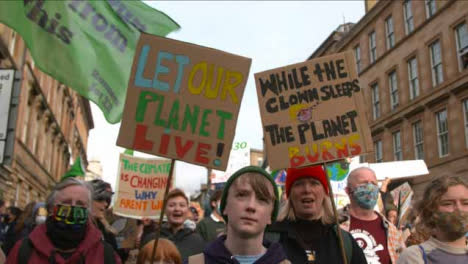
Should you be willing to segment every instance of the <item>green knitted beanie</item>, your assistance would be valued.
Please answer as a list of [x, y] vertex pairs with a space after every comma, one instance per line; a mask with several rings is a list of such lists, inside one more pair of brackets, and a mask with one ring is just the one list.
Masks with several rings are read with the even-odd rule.
[[270, 174], [263, 169], [259, 167], [255, 166], [248, 166], [243, 168], [242, 168], [235, 172], [228, 180], [225, 185], [221, 199], [220, 206], [220, 212], [224, 219], [228, 222], [228, 217], [223, 213], [226, 206], [228, 193], [230, 187], [235, 180], [240, 176], [246, 173], [256, 173], [260, 174], [266, 178], [272, 184], [275, 196], [275, 200], [272, 214], [271, 218], [273, 223], [275, 221], [278, 213], [279, 207], [279, 195], [277, 186], [274, 180]]

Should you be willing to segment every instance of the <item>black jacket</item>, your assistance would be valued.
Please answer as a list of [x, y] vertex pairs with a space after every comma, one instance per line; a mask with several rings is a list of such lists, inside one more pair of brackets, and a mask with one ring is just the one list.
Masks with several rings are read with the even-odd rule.
[[[302, 264], [307, 263], [307, 257], [304, 249], [300, 245], [297, 240], [298, 236], [296, 229], [294, 227], [294, 221], [285, 220], [280, 222], [276, 222], [267, 227], [266, 234], [265, 233], [266, 238], [280, 243], [286, 252], [288, 258], [292, 264]], [[316, 253], [316, 259], [315, 264], [341, 264], [343, 263], [337, 235], [333, 228], [334, 225], [326, 226], [326, 231], [324, 236], [321, 240], [319, 247]], [[351, 261], [347, 260], [349, 264], [366, 264], [367, 262], [363, 252], [351, 235], [351, 234], [343, 230], [344, 234], [351, 238], [346, 240], [352, 242], [352, 257]]]
[[[173, 234], [169, 227], [167, 225], [163, 225], [160, 232], [160, 237], [165, 238], [173, 242], [181, 254], [182, 260], [186, 260], [189, 256], [198, 254], [203, 252], [203, 250], [205, 247], [205, 242], [201, 236], [197, 233], [190, 229], [186, 228], [181, 229], [177, 233]], [[141, 244], [141, 248], [148, 242], [154, 239], [157, 234], [153, 233], [142, 237]]]
[[[226, 239], [226, 235], [223, 235], [218, 238], [205, 249], [203, 253], [205, 257], [205, 264], [240, 264], [234, 257], [233, 259], [231, 252], [225, 247], [224, 243]], [[287, 258], [285, 253], [280, 244], [267, 241], [264, 241], [263, 244], [267, 249], [266, 253], [255, 262], [261, 264], [277, 264], [283, 261]]]

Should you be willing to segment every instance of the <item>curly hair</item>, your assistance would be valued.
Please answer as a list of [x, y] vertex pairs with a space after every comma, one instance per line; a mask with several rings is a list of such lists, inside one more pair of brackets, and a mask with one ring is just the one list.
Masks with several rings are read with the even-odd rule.
[[416, 229], [420, 231], [428, 231], [432, 230], [436, 227], [434, 219], [434, 213], [438, 211], [438, 207], [442, 196], [447, 192], [449, 187], [460, 185], [462, 185], [468, 188], [468, 179], [463, 176], [451, 176], [447, 177], [441, 177], [431, 182], [426, 188], [423, 195], [422, 199], [417, 203], [416, 209], [419, 213], [419, 222], [416, 226]]

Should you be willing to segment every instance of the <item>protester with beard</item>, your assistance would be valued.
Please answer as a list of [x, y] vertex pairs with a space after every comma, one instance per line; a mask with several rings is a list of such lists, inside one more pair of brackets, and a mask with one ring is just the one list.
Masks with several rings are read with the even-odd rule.
[[416, 227], [417, 230], [425, 230], [431, 233], [431, 237], [421, 244], [412, 246], [403, 251], [397, 263], [400, 264], [423, 264], [427, 263], [440, 264], [444, 263], [457, 264], [464, 264], [468, 263], [468, 241], [465, 235], [468, 231], [468, 181], [466, 176], [453, 176], [449, 177], [442, 177], [430, 183], [417, 207], [420, 212], [420, 220]]
[[322, 166], [315, 166], [299, 168], [291, 168], [287, 170], [285, 189], [287, 197], [286, 201], [280, 212], [278, 221], [267, 228], [266, 238], [278, 241], [283, 246], [290, 261], [295, 264], [339, 264], [343, 263], [343, 258], [338, 237], [338, 232], [341, 232], [343, 238], [345, 254], [348, 263], [353, 264], [362, 264], [367, 263], [362, 251], [349, 233], [336, 226], [334, 219], [334, 214], [330, 198], [328, 197], [329, 187], [327, 183], [326, 174]]
[[219, 237], [206, 248], [203, 253], [189, 257], [188, 264], [215, 264], [219, 263], [236, 264], [242, 263], [261, 264], [285, 264], [290, 263], [287, 259], [286, 255], [280, 244], [264, 240], [264, 231], [266, 226], [276, 219], [279, 203], [278, 191], [275, 183], [271, 176], [262, 168], [253, 166], [249, 166], [241, 169], [234, 173], [227, 182], [222, 195], [220, 203], [219, 210], [227, 224], [227, 234]]
[[[187, 197], [183, 191], [179, 189], [172, 189], [167, 196], [166, 214], [168, 222], [163, 224], [160, 231], [160, 237], [165, 238], [171, 241], [175, 244], [181, 255], [183, 260], [186, 260], [189, 256], [200, 253], [203, 251], [205, 243], [199, 234], [188, 228], [184, 227], [184, 223], [188, 216], [188, 208], [189, 202]], [[143, 247], [155, 238], [155, 233], [142, 237], [141, 247]]]
[[109, 244], [102, 240], [102, 235], [98, 228], [94, 225], [88, 216], [92, 206], [91, 187], [83, 181], [70, 177], [63, 180], [55, 186], [51, 193], [47, 198], [46, 207], [48, 211], [48, 216], [44, 225], [40, 225], [32, 231], [28, 238], [18, 241], [8, 256], [6, 263], [11, 264], [23, 263], [46, 264], [54, 263], [59, 264], [71, 263], [76, 264], [93, 263], [101, 263], [110, 264], [114, 263], [121, 264], [120, 259]]

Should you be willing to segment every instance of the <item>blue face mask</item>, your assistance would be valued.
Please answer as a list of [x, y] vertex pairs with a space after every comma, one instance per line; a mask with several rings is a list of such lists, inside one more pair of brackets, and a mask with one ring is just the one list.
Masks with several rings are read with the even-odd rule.
[[358, 206], [364, 209], [373, 209], [375, 206], [377, 202], [379, 191], [379, 187], [371, 183], [367, 183], [367, 184], [359, 186], [360, 187], [355, 188], [352, 194], [354, 200], [357, 202]]

